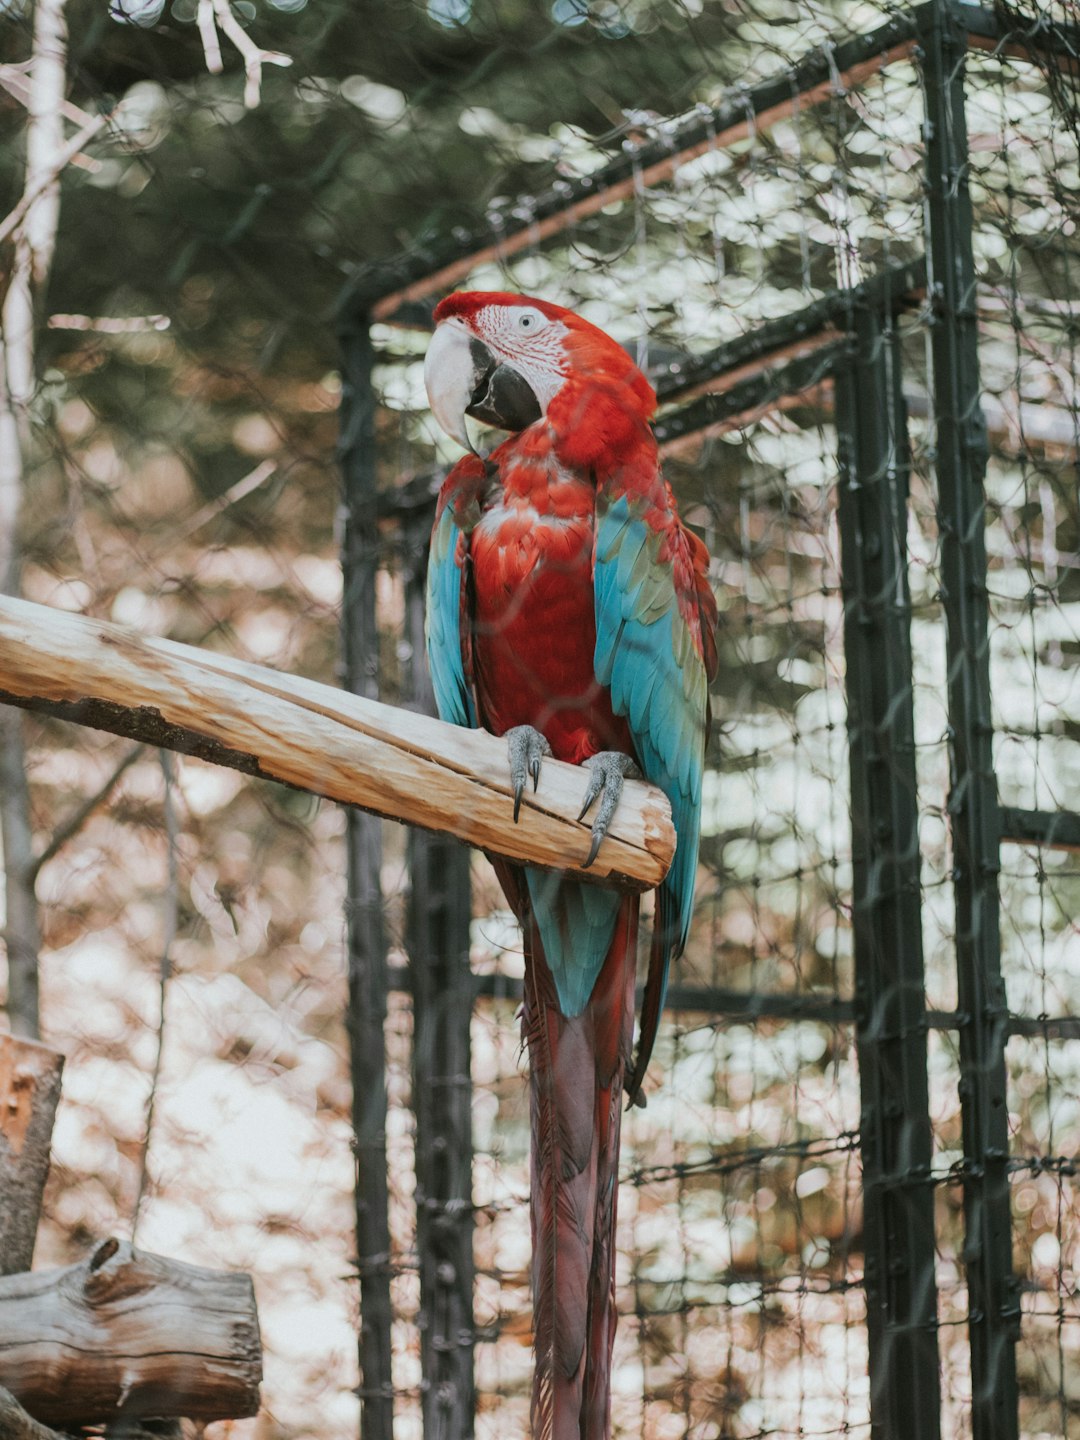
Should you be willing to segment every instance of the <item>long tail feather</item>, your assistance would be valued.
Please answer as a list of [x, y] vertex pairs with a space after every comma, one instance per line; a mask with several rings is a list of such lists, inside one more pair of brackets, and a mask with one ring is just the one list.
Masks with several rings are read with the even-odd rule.
[[626, 1087], [627, 1101], [630, 1106], [646, 1105], [641, 1089], [651, 1057], [666, 998], [671, 958], [676, 948], [676, 921], [671, 913], [673, 908], [662, 890], [657, 899], [658, 910], [654, 921], [647, 974], [641, 1010], [637, 1051]]
[[585, 1011], [574, 1017], [563, 1016], [535, 923], [527, 926], [525, 1002], [522, 1028], [530, 1054], [532, 1130], [532, 1207], [535, 1371], [532, 1416], [532, 1440], [605, 1440], [609, 1433], [611, 1351], [615, 1328], [614, 1263], [618, 1157], [623, 1085], [632, 1047], [638, 908], [637, 897], [628, 897], [621, 905], [611, 945]]
[[598, 1003], [609, 1005], [608, 1024], [599, 1036], [596, 1051], [598, 1086], [596, 1113], [597, 1165], [593, 1263], [590, 1276], [589, 1317], [590, 1330], [585, 1403], [581, 1433], [585, 1440], [606, 1440], [610, 1433], [610, 1391], [611, 1357], [616, 1325], [615, 1284], [615, 1237], [618, 1191], [618, 1168], [623, 1101], [623, 1085], [631, 1054], [633, 1033], [637, 939], [637, 900], [627, 903], [616, 929], [612, 951], [621, 944], [622, 954], [609, 959], [596, 990], [603, 991], [607, 980], [607, 994]]

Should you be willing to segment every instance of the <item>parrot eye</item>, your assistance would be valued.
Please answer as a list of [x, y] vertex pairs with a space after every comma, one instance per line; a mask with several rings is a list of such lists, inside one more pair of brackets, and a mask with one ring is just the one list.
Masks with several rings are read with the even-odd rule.
[[516, 319], [516, 325], [519, 332], [526, 333], [532, 333], [541, 329], [544, 323], [544, 318], [538, 311], [531, 309], [522, 309]]

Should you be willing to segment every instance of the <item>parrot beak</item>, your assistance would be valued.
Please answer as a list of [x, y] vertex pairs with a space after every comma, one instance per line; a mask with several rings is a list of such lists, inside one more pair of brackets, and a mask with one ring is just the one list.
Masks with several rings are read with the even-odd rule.
[[468, 450], [477, 453], [469, 437], [465, 421], [466, 414], [503, 430], [520, 431], [542, 416], [540, 403], [525, 378], [510, 365], [497, 361], [485, 344], [475, 336], [456, 317], [443, 321], [434, 333], [425, 358], [424, 376], [430, 407], [441, 429]]
[[465, 415], [478, 379], [472, 347], [473, 337], [459, 321], [450, 319], [437, 327], [427, 350], [424, 368], [424, 380], [431, 410], [440, 428], [466, 450], [476, 453], [465, 424]]

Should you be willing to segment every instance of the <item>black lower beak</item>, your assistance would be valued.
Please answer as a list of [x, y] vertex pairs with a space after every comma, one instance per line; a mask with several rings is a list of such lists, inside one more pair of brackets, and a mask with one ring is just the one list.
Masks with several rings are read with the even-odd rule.
[[476, 382], [465, 413], [500, 429], [515, 432], [523, 430], [540, 418], [542, 413], [539, 401], [525, 378], [514, 368], [504, 363], [497, 363], [484, 345], [474, 340], [470, 344]]

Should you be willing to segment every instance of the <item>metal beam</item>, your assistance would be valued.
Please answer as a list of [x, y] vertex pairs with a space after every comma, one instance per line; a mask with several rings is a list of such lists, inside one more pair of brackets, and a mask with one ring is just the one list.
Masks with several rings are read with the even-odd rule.
[[951, 741], [951, 786], [948, 804], [953, 840], [962, 1114], [965, 1245], [963, 1255], [968, 1291], [973, 1440], [1017, 1440], [1018, 1410], [1015, 1348], [1019, 1327], [1019, 1297], [1012, 1267], [1005, 1053], [1009, 1020], [1000, 962], [998, 860], [1000, 827], [992, 749], [983, 480], [988, 445], [979, 403], [976, 296], [965, 106], [966, 29], [951, 0], [932, 0], [922, 38], [922, 64], [926, 98], [928, 263], [932, 306], [931, 338], [938, 516], [941, 539], [942, 601], [946, 621], [948, 710]]
[[[346, 811], [347, 866], [348, 1028], [351, 1062], [352, 1108], [356, 1162], [355, 1212], [360, 1300], [361, 1433], [365, 1440], [393, 1440], [393, 1388], [391, 1362], [391, 1279], [386, 1152], [386, 1094], [384, 1026], [387, 1012], [387, 951], [381, 887], [381, 821], [351, 808]], [[373, 352], [365, 316], [341, 331], [342, 370], [340, 458], [343, 480], [343, 531], [342, 674], [344, 688], [370, 698], [378, 697], [378, 638], [375, 603], [379, 553], [375, 461], [375, 394], [372, 382]]]
[[847, 338], [839, 337], [775, 368], [765, 364], [728, 388], [710, 391], [679, 410], [667, 414], [655, 423], [654, 430], [662, 453], [697, 437], [718, 433], [738, 423], [746, 423], [773, 407], [782, 396], [796, 399], [819, 386], [830, 383], [837, 360], [848, 348]]
[[481, 262], [504, 259], [547, 240], [643, 186], [653, 186], [699, 155], [733, 144], [759, 128], [767, 128], [796, 110], [829, 98], [839, 85], [854, 87], [894, 60], [909, 55], [917, 34], [917, 10], [892, 17], [869, 34], [856, 36], [836, 47], [819, 47], [779, 76], [732, 95], [716, 107], [700, 106], [688, 115], [662, 125], [658, 137], [640, 145], [630, 145], [598, 171], [571, 181], [559, 179], [539, 194], [518, 197], [489, 218], [485, 226], [427, 239], [400, 256], [363, 267], [347, 284], [338, 303], [343, 314], [369, 310], [373, 318], [393, 321], [406, 305], [449, 290]]
[[[926, 261], [921, 257], [890, 266], [853, 289], [835, 289], [789, 314], [767, 322], [700, 355], [674, 362], [653, 378], [660, 405], [673, 406], [683, 401], [683, 408], [666, 410], [656, 423], [656, 434], [662, 445], [687, 438], [717, 423], [729, 424], [779, 393], [795, 393], [807, 387], [800, 377], [808, 376], [811, 384], [827, 375], [838, 352], [826, 348], [842, 343], [853, 312], [858, 309], [892, 313], [918, 304], [926, 295]], [[380, 518], [404, 521], [418, 513], [433, 513], [444, 470], [423, 472], [380, 495]], [[815, 353], [819, 359], [798, 370], [789, 369], [789, 362]], [[715, 401], [705, 398], [726, 392], [734, 397]]]
[[[669, 1013], [694, 1013], [736, 1021], [780, 1020], [845, 1025], [854, 1022], [854, 1006], [851, 1000], [838, 996], [817, 993], [781, 992], [772, 993], [748, 992], [688, 983], [669, 985], [664, 1008]], [[523, 998], [523, 983], [519, 977], [489, 973], [469, 975], [466, 980], [471, 998], [501, 999], [518, 1006]], [[388, 969], [390, 988], [408, 993], [415, 991], [411, 967], [396, 965]], [[941, 1012], [943, 1029], [954, 1021], [951, 1012]], [[643, 996], [643, 987], [638, 987], [636, 1002], [639, 1007]]]
[[829, 342], [848, 330], [853, 311], [866, 308], [876, 313], [890, 313], [916, 305], [926, 294], [926, 264], [922, 256], [903, 263], [892, 264], [854, 288], [835, 288], [795, 311], [755, 326], [749, 331], [702, 354], [674, 362], [653, 378], [659, 402], [663, 405], [678, 401], [686, 402], [710, 390], [716, 380], [729, 378], [746, 368], [770, 366], [799, 352], [801, 346]]
[[1030, 1017], [1010, 1016], [1008, 1028], [1010, 1036], [1022, 1036], [1026, 1038], [1038, 1038], [1046, 1040], [1073, 1040], [1080, 1039], [1080, 1016], [1060, 1016]]
[[[811, 52], [781, 77], [768, 79], [714, 107], [700, 106], [690, 114], [665, 124], [657, 137], [641, 145], [628, 145], [601, 169], [572, 181], [559, 179], [538, 194], [518, 196], [488, 218], [487, 225], [428, 238], [401, 255], [363, 266], [346, 284], [339, 299], [339, 314], [371, 311], [373, 318], [422, 327], [430, 322], [430, 298], [445, 293], [480, 263], [505, 259], [547, 241], [643, 186], [647, 187], [666, 181], [677, 169], [707, 151], [735, 144], [756, 129], [765, 129], [800, 108], [826, 100], [840, 88], [854, 88], [888, 64], [908, 58], [930, 20], [935, 0], [929, 0], [862, 36]], [[1049, 54], [1063, 64], [1076, 64], [1080, 48], [1080, 28], [1039, 22], [1025, 30], [1005, 25], [992, 7], [957, 3], [954, 8], [964, 45], [1037, 62]]]
[[1040, 14], [1038, 0], [1034, 0], [1034, 13], [1027, 24], [1022, 23], [1022, 16], [1012, 25], [995, 9], [967, 3], [956, 3], [957, 20], [966, 33], [968, 46], [1039, 64], [1052, 60], [1064, 68], [1080, 71], [1080, 26], [1063, 23]]
[[1003, 807], [1000, 811], [1000, 838], [1002, 843], [1030, 844], [1066, 850], [1080, 850], [1080, 813], [1066, 811], [1050, 812]]
[[[416, 1215], [420, 1300], [419, 1319], [424, 1433], [428, 1440], [470, 1440], [474, 1432], [475, 1396], [474, 1368], [473, 1261], [471, 1023], [474, 994], [470, 964], [471, 883], [469, 849], [456, 840], [410, 828], [407, 837], [408, 895], [405, 936], [412, 984], [412, 1107], [415, 1115]], [[407, 527], [405, 538], [407, 687], [413, 706], [432, 715], [436, 713], [425, 657], [424, 601], [428, 532], [426, 516]]]
[[845, 664], [851, 782], [856, 1039], [862, 1099], [860, 1131], [864, 1181], [864, 1235], [871, 1392], [871, 1433], [875, 1440], [939, 1440], [940, 1404], [931, 1123], [929, 1115], [918, 824], [906, 531], [910, 464], [897, 328], [889, 311], [861, 307], [851, 314], [856, 349], [838, 370], [834, 383], [840, 476], [838, 508], [844, 600]]

